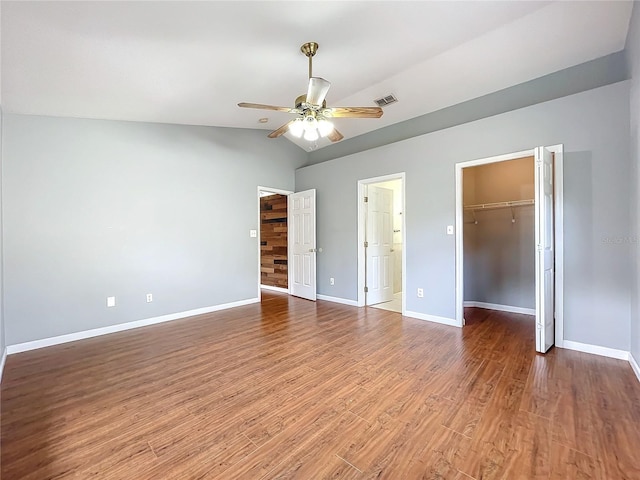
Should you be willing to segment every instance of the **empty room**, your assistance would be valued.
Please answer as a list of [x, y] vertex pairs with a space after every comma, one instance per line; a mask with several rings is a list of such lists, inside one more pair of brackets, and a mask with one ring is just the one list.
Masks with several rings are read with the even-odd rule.
[[640, 1], [4, 1], [0, 3], [0, 477], [4, 480], [93, 479], [387, 479], [504, 480], [551, 479], [640, 480], [640, 230]]

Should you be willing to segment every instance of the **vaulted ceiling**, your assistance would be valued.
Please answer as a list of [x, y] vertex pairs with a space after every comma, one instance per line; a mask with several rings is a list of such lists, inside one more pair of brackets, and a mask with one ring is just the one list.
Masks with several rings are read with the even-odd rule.
[[[1, 2], [2, 79], [1, 95], [3, 112], [13, 113], [263, 129], [272, 130], [291, 119], [288, 113], [241, 109], [236, 104], [242, 101], [291, 106], [297, 96], [307, 91], [307, 60], [298, 48], [306, 41], [316, 41], [321, 46], [314, 60], [314, 74], [333, 82], [327, 100], [332, 106], [374, 106], [373, 100], [393, 92], [400, 101], [387, 107], [381, 119], [335, 119], [336, 126], [348, 138], [468, 100], [624, 49], [632, 6], [632, 1], [572, 2], [485, 1], [403, 2], [396, 1], [186, 2]], [[310, 148], [307, 141], [294, 139], [302, 148]], [[269, 119], [265, 125], [258, 122], [262, 116]], [[315, 148], [326, 146], [322, 139]]]

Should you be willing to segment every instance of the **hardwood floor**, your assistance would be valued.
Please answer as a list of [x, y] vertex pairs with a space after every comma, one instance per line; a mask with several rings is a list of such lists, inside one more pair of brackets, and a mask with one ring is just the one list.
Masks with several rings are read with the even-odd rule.
[[287, 478], [394, 479], [640, 479], [640, 384], [626, 362], [556, 348], [543, 357], [534, 353], [534, 327], [532, 317], [468, 308], [464, 330], [402, 317], [396, 313], [375, 309], [362, 309], [319, 301], [315, 303], [264, 291], [263, 303], [30, 352], [8, 356], [1, 391], [1, 471], [3, 480], [84, 479], [283, 479]]

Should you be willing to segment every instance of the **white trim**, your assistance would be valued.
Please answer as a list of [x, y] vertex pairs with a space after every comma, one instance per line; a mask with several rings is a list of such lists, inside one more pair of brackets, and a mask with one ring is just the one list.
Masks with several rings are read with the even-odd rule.
[[534, 156], [534, 149], [530, 149], [512, 153], [503, 154], [495, 156], [473, 160], [460, 163], [456, 164], [456, 166], [461, 165], [465, 168], [470, 167], [484, 165], [486, 164], [512, 160], [521, 158], [525, 157]]
[[[563, 207], [564, 203], [563, 174], [564, 170], [563, 163], [563, 144], [547, 147], [554, 155], [554, 241], [555, 277], [554, 284], [555, 290], [554, 294], [555, 312], [555, 345], [562, 348], [564, 344], [564, 324], [563, 320], [564, 304], [564, 296], [563, 292], [564, 286], [564, 215]], [[563, 201], [556, 201], [560, 199]]]
[[0, 382], [1, 384], [2, 377], [7, 355], [8, 354], [6, 346], [2, 352], [2, 356], [0, 360]]
[[366, 300], [364, 290], [366, 281], [365, 274], [365, 265], [366, 261], [364, 249], [360, 247], [364, 244], [365, 235], [364, 216], [364, 191], [365, 185], [384, 182], [397, 179], [401, 180], [402, 198], [401, 206], [402, 216], [402, 312], [403, 316], [406, 311], [406, 258], [407, 246], [406, 223], [407, 212], [406, 197], [406, 172], [399, 172], [397, 173], [365, 179], [359, 180], [357, 184], [357, 205], [358, 207], [357, 216], [357, 301], [356, 306], [362, 307], [365, 306]]
[[[257, 281], [258, 283], [257, 296], [260, 301], [261, 297], [261, 288], [265, 287], [261, 283], [261, 229], [260, 192], [263, 191], [287, 196], [295, 192], [291, 191], [262, 186], [258, 185], [257, 188], [257, 194], [258, 200], [257, 204], [258, 216], [257, 240], [258, 258], [257, 260], [258, 264], [258, 274]], [[287, 285], [289, 285], [289, 279], [288, 277], [289, 271], [287, 268]], [[289, 203], [287, 198], [287, 218], [288, 216]], [[289, 256], [289, 246], [287, 246], [287, 256]], [[290, 293], [290, 289], [284, 289], [286, 293]]]
[[640, 367], [637, 362], [633, 355], [629, 352], [629, 362], [638, 380], [640, 381]]
[[615, 349], [596, 345], [588, 344], [566, 340], [564, 340], [562, 348], [597, 355], [624, 360], [629, 360], [629, 352], [622, 350]]
[[463, 231], [464, 212], [463, 195], [463, 164], [456, 164], [455, 168], [455, 262], [455, 317], [457, 324], [461, 327], [465, 325], [464, 312], [464, 254]]
[[357, 305], [364, 308], [366, 299], [364, 293], [364, 289], [366, 282], [364, 265], [366, 264], [366, 260], [365, 251], [362, 247], [365, 237], [364, 212], [364, 204], [363, 199], [365, 195], [365, 183], [359, 180], [357, 187], [357, 199], [356, 199], [358, 208], [357, 215], [357, 244], [356, 248], [357, 254]]
[[513, 313], [531, 315], [535, 315], [536, 311], [532, 308], [528, 308], [489, 303], [473, 301], [464, 301], [464, 307], [473, 307], [486, 309], [506, 312]]
[[406, 311], [403, 316], [412, 318], [420, 320], [428, 321], [455, 327], [462, 327], [455, 319], [433, 315], [410, 311]]
[[289, 289], [287, 288], [273, 286], [261, 284], [260, 287], [261, 289], [273, 291], [283, 293], [289, 294]]
[[286, 190], [268, 187], [262, 186], [258, 186], [257, 189], [258, 189], [258, 193], [261, 191], [263, 191], [276, 194], [284, 195], [286, 196], [295, 192], [287, 190]]
[[171, 321], [193, 316], [205, 314], [260, 302], [259, 298], [248, 299], [207, 307], [155, 317], [94, 329], [37, 340], [8, 346], [7, 351], [8, 355], [46, 347], [103, 335]]
[[354, 300], [337, 297], [329, 296], [327, 295], [317, 294], [317, 299], [320, 300], [332, 302], [351, 306], [358, 307], [358, 302]]

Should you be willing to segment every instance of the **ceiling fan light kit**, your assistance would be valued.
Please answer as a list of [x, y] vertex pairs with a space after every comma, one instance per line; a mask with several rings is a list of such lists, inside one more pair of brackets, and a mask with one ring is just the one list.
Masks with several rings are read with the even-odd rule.
[[305, 140], [313, 142], [322, 137], [328, 137], [333, 143], [344, 139], [342, 134], [336, 130], [329, 118], [379, 118], [384, 113], [380, 107], [334, 107], [328, 108], [326, 104], [326, 96], [332, 83], [320, 77], [313, 77], [312, 64], [312, 59], [320, 46], [315, 42], [307, 42], [300, 47], [301, 52], [308, 57], [309, 65], [309, 81], [307, 93], [297, 97], [293, 108], [243, 102], [238, 104], [239, 107], [281, 111], [297, 115], [297, 117], [269, 134], [268, 138], [276, 138], [289, 131], [291, 135], [297, 138], [304, 136]]

